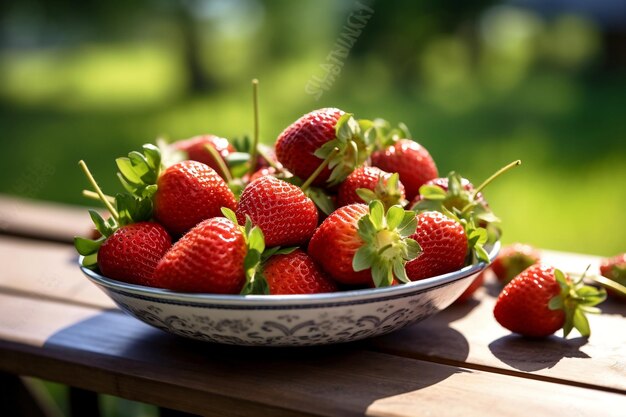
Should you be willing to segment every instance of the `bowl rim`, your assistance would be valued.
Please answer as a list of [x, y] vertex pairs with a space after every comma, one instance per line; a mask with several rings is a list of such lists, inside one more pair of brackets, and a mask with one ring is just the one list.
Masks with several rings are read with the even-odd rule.
[[[142, 298], [158, 299], [178, 303], [200, 303], [249, 306], [251, 305], [268, 307], [282, 305], [310, 305], [343, 302], [353, 300], [366, 300], [372, 298], [396, 297], [423, 291], [459, 280], [480, 272], [486, 268], [487, 263], [483, 262], [466, 266], [456, 271], [400, 285], [378, 288], [349, 290], [330, 293], [289, 295], [234, 295], [180, 292], [170, 290], [127, 283], [108, 278], [91, 269], [81, 265], [83, 256], [79, 256], [79, 266], [83, 273], [93, 282], [104, 289], [124, 293]], [[491, 262], [495, 259], [502, 245], [499, 240], [493, 244], [486, 247]]]

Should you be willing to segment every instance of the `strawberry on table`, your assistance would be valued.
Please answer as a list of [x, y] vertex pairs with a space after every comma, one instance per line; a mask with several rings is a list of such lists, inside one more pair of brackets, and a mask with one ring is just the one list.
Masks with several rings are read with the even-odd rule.
[[249, 184], [243, 191], [236, 211], [238, 222], [244, 225], [246, 216], [249, 216], [253, 224], [257, 226], [262, 230], [265, 237], [265, 243], [268, 247], [277, 246], [291, 246], [305, 244], [311, 237], [317, 225], [318, 219], [318, 211], [311, 199], [307, 197], [299, 187], [271, 176], [262, 176]]
[[324, 220], [315, 232], [309, 244], [308, 253], [330, 276], [340, 283], [354, 285], [369, 285], [373, 283], [376, 287], [392, 285], [395, 278], [403, 282], [408, 282], [405, 270], [405, 264], [416, 257], [420, 251], [419, 244], [409, 237], [414, 233], [417, 221], [413, 212], [404, 210], [399, 206], [393, 206], [385, 213], [382, 202], [375, 200], [368, 206], [361, 204], [353, 204], [339, 208]]
[[490, 266], [493, 273], [501, 283], [506, 284], [528, 267], [539, 262], [541, 257], [539, 251], [530, 245], [519, 243], [514, 243], [502, 249]]
[[438, 212], [424, 212], [417, 215], [417, 228], [415, 233], [410, 237], [417, 241], [422, 249], [420, 256], [406, 264], [407, 277], [413, 281], [448, 273], [462, 268], [465, 264], [468, 248], [468, 239], [464, 227], [457, 221]]
[[223, 217], [216, 217], [202, 221], [176, 242], [161, 260], [158, 265], [150, 285], [177, 291], [228, 294], [235, 294], [240, 292], [245, 282], [244, 260], [247, 253], [246, 239], [239, 227], [230, 220]]
[[505, 328], [515, 333], [530, 337], [544, 337], [552, 334], [563, 327], [564, 338], [568, 335], [573, 328], [577, 329], [582, 336], [590, 336], [589, 324], [585, 316], [585, 312], [599, 312], [594, 306], [603, 301], [606, 296], [605, 290], [582, 285], [583, 276], [573, 281], [559, 270], [547, 265], [536, 264], [526, 269], [505, 286], [497, 300], [494, 310], [494, 315], [497, 321]]
[[405, 196], [404, 187], [400, 181], [398, 174], [392, 174], [384, 171], [376, 167], [366, 166], [362, 166], [355, 169], [339, 186], [337, 196], [337, 205], [340, 206], [357, 203], [368, 203], [373, 200], [377, 199], [382, 201], [386, 208], [403, 203]]
[[323, 108], [304, 115], [285, 129], [277, 139], [275, 147], [277, 157], [284, 167], [301, 179], [307, 179], [331, 153], [337, 147], [340, 152], [332, 158], [328, 166], [318, 175], [313, 184], [317, 186], [334, 185], [338, 184], [350, 174], [352, 170], [365, 161], [368, 153], [366, 139], [359, 123], [352, 116], [339, 109], [333, 108]]
[[391, 145], [381, 150], [376, 151], [371, 154], [371, 164], [385, 171], [398, 173], [401, 181], [405, 188], [406, 197], [410, 202], [419, 192], [420, 187], [428, 181], [438, 177], [438, 172], [434, 161], [427, 150], [424, 147], [410, 139], [398, 139]]
[[337, 291], [337, 285], [319, 268], [308, 254], [300, 249], [295, 249], [294, 251], [286, 254], [279, 254], [271, 256], [265, 263], [262, 270], [262, 275], [267, 282], [270, 294], [308, 294], [334, 292]]
[[[601, 259], [600, 270], [601, 275], [613, 281], [622, 286], [626, 286], [626, 252], [613, 257]], [[626, 301], [626, 295], [616, 291], [612, 288], [607, 286], [607, 291], [610, 296], [617, 296], [620, 300]]]

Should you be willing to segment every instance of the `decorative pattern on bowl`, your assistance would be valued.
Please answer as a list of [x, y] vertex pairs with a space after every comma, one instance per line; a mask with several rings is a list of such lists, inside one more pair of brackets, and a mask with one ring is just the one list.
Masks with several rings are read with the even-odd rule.
[[[451, 273], [406, 284], [383, 288], [356, 290], [325, 294], [278, 296], [252, 296], [181, 293], [160, 289], [129, 284], [107, 278], [89, 269], [81, 267], [86, 276], [100, 288], [125, 312], [150, 325], [176, 335], [204, 341], [236, 345], [289, 346], [305, 346], [348, 342], [385, 334], [426, 318], [447, 307], [468, 287], [478, 273], [485, 269], [486, 264], [480, 263]], [[490, 260], [494, 259], [501, 247], [498, 242], [489, 249]]]

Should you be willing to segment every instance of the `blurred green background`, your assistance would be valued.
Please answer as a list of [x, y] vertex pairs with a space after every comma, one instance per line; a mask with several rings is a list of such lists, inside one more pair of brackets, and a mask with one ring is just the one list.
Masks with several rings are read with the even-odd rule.
[[[32, 0], [3, 3], [0, 60], [0, 122], [2, 139], [0, 193], [85, 205], [79, 193], [86, 184], [76, 162], [84, 158], [107, 192], [118, 190], [113, 159], [161, 135], [172, 140], [209, 132], [231, 138], [252, 132], [251, 78], [260, 79], [261, 127], [262, 140], [271, 143], [286, 126], [308, 110], [335, 105], [362, 118], [382, 117], [394, 123], [405, 121], [416, 139], [430, 150], [442, 175], [454, 169], [477, 183], [504, 164], [520, 157], [524, 165], [492, 185], [485, 194], [504, 222], [504, 241], [522, 241], [548, 248], [607, 255], [626, 250], [626, 125], [626, 69], [625, 6], [623, 1], [492, 1], [442, 2], [433, 0], [380, 2], [223, 0], [104, 2], [94, 0], [46, 2]], [[337, 72], [317, 97], [305, 92], [305, 86], [333, 70]], [[333, 61], [326, 56], [337, 51], [340, 39], [350, 41], [349, 56]]]
[[[136, 1], [61, 0], [55, 1], [4, 1], [0, 6], [0, 193], [84, 205], [79, 191], [87, 185], [76, 163], [84, 158], [106, 191], [113, 193], [120, 188], [115, 178], [114, 158], [160, 136], [175, 140], [207, 132], [235, 138], [252, 132], [251, 78], [260, 79], [261, 139], [270, 144], [289, 123], [310, 110], [328, 106], [339, 107], [361, 118], [383, 117], [395, 124], [403, 120], [436, 160], [442, 176], [454, 169], [477, 183], [513, 159], [523, 159], [523, 165], [492, 184], [485, 194], [503, 221], [505, 243], [521, 241], [547, 248], [611, 256], [626, 249], [626, 2], [616, 0], [433, 1], [238, 0]], [[152, 414], [153, 408], [108, 402], [106, 414], [115, 415], [122, 410], [131, 415]], [[340, 59], [335, 59], [341, 44], [349, 46]], [[318, 79], [333, 73], [321, 90]]]

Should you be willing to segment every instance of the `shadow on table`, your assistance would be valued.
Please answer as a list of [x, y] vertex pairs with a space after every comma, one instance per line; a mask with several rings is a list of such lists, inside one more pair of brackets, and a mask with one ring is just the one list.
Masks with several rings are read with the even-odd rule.
[[609, 298], [604, 302], [597, 306], [601, 310], [602, 314], [620, 315], [625, 318], [626, 314], [626, 300], [618, 301], [613, 297], [609, 296]]
[[464, 317], [480, 304], [477, 300], [471, 299], [465, 303], [450, 306], [436, 315], [418, 323], [406, 327], [390, 334], [363, 342], [379, 351], [419, 359], [434, 360], [439, 362], [461, 364], [466, 361], [469, 353], [469, 343], [463, 334], [448, 325], [453, 322]]
[[581, 337], [569, 339], [553, 336], [543, 339], [530, 339], [515, 334], [511, 334], [495, 340], [488, 346], [493, 355], [506, 364], [518, 370], [522, 371], [529, 372], [552, 368], [563, 358], [588, 358], [590, 357], [579, 349], [586, 344], [589, 339]]
[[[278, 348], [229, 346], [196, 341], [171, 335], [147, 325], [116, 310], [110, 310], [63, 329], [49, 338], [45, 346], [52, 349], [76, 350], [83, 357], [90, 358], [86, 365], [119, 370], [120, 374], [140, 375], [179, 385], [190, 384], [193, 388], [272, 406], [298, 409], [307, 408], [318, 413], [364, 412], [370, 404], [379, 399], [414, 391], [436, 384], [456, 373], [465, 371], [454, 366], [445, 366], [370, 350], [368, 341], [317, 347]], [[467, 342], [460, 333], [448, 328], [439, 329], [426, 327], [407, 329], [404, 335], [416, 343], [431, 343], [433, 347], [444, 343], [432, 340], [438, 333], [448, 342], [461, 347], [460, 351], [466, 358], [468, 349]]]

